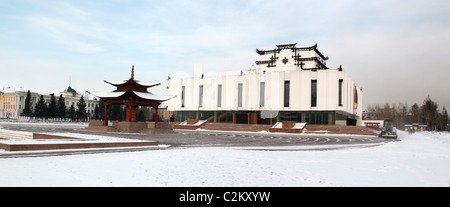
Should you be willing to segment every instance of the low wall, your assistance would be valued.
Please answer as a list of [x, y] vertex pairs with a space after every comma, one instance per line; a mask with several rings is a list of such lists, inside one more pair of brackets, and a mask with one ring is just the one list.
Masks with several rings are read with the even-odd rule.
[[121, 132], [134, 133], [138, 133], [142, 131], [143, 130], [148, 128], [146, 122], [135, 122], [117, 121], [113, 121], [113, 127], [117, 129], [117, 130]]
[[88, 127], [89, 125], [89, 127], [100, 126], [104, 126], [104, 121], [102, 120], [90, 120], [89, 123]]
[[156, 130], [154, 127], [154, 122], [137, 122], [117, 121], [113, 121], [111, 126], [104, 126], [103, 124], [104, 122], [100, 120], [91, 120], [88, 127], [84, 129], [89, 131], [104, 132], [114, 132], [137, 133], [151, 134], [160, 133], [169, 133], [173, 132], [172, 124], [163, 122], [158, 122]]

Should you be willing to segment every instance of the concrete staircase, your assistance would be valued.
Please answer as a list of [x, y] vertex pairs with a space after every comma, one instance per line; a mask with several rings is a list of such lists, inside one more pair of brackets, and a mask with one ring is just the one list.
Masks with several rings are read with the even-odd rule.
[[366, 135], [377, 136], [379, 132], [378, 131], [365, 126], [347, 126], [325, 125], [312, 125], [306, 124], [303, 130], [293, 131], [279, 131], [273, 130], [272, 125], [252, 124], [241, 124], [227, 123], [211, 122], [207, 122], [200, 125], [184, 124], [185, 125], [174, 124], [172, 129], [194, 130], [199, 129], [221, 131], [242, 131], [251, 132], [270, 131], [272, 127], [272, 132], [280, 132], [299, 133], [322, 134], [345, 134]]
[[345, 126], [325, 125], [306, 125], [306, 130], [302, 131], [305, 133], [324, 134], [349, 134], [368, 135], [378, 135], [378, 132], [375, 130], [365, 126]]
[[227, 123], [207, 122], [200, 128], [203, 129], [209, 130], [226, 131], [246, 131], [251, 132], [268, 131], [271, 127], [271, 125], [248, 124], [239, 124]]
[[20, 140], [29, 139], [33, 139], [33, 133], [29, 132], [20, 132], [4, 130], [0, 130], [0, 139], [5, 139]]

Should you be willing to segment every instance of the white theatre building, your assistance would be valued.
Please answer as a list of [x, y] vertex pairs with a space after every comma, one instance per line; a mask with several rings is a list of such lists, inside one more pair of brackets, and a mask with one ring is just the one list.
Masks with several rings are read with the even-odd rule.
[[197, 119], [215, 122], [227, 122], [253, 124], [273, 124], [279, 121], [288, 121], [305, 122], [312, 124], [361, 125], [362, 115], [362, 91], [346, 73], [341, 68], [329, 69], [326, 64], [327, 58], [317, 48], [317, 44], [310, 47], [298, 47], [294, 44], [276, 45], [274, 50], [255, 50], [259, 57], [255, 68], [221, 72], [215, 77], [207, 77], [169, 78], [168, 83], [169, 94], [177, 97], [168, 101], [168, 110], [174, 112], [175, 121], [183, 121], [187, 119]]

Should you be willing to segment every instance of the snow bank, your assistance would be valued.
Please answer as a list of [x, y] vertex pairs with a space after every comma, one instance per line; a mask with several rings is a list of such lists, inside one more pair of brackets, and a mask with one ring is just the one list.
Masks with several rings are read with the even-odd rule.
[[214, 147], [188, 148], [133, 152], [77, 155], [54, 157], [18, 158], [0, 159], [0, 186], [443, 186], [448, 187], [450, 179], [450, 134], [426, 133], [410, 135], [400, 132], [400, 142], [390, 142], [380, 146], [352, 149], [309, 151], [276, 151], [276, 147], [271, 147], [272, 151], [238, 148]]
[[[124, 138], [116, 137], [111, 137], [98, 135], [94, 135], [74, 133], [47, 133], [45, 134], [53, 135], [62, 136], [70, 138], [77, 138], [77, 140], [67, 139], [31, 139], [33, 138], [27, 139], [0, 139], [0, 143], [11, 144], [47, 144], [80, 143], [89, 143], [122, 142], [141, 142], [141, 140]], [[6, 130], [0, 130], [0, 132], [13, 132], [16, 134], [28, 135], [32, 138], [33, 133], [29, 132], [25, 132]]]
[[82, 127], [86, 127], [90, 124], [87, 122], [36, 122], [18, 121], [10, 121], [0, 120], [1, 124], [4, 125], [21, 125], [34, 126], [38, 125], [44, 127], [54, 127], [63, 126]]
[[[293, 129], [303, 129], [307, 123], [305, 122], [303, 123], [295, 123], [293, 127]], [[283, 122], [278, 122], [273, 126], [271, 127], [273, 128], [283, 128]]]

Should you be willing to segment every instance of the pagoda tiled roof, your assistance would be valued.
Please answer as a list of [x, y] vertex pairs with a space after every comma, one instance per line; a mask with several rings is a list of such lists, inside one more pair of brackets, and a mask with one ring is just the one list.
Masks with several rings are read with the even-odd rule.
[[128, 96], [132, 94], [140, 98], [147, 100], [151, 100], [161, 102], [166, 101], [170, 99], [175, 97], [176, 96], [162, 95], [158, 95], [148, 92], [139, 92], [131, 90], [127, 90], [129, 91], [123, 91], [103, 92], [91, 92], [87, 91], [88, 93], [100, 98], [104, 99], [113, 98], [121, 98], [128, 95]]
[[105, 80], [104, 82], [117, 87], [116, 90], [109, 92], [93, 92], [85, 91], [92, 95], [102, 99], [110, 104], [142, 105], [140, 106], [148, 105], [152, 105], [166, 101], [177, 96], [162, 95], [158, 95], [151, 93], [147, 91], [148, 88], [160, 85], [160, 83], [152, 84], [154, 83], [142, 83], [139, 81], [134, 79], [134, 65], [133, 65], [130, 79], [122, 81], [109, 81]]
[[[134, 81], [136, 85], [137, 84], [141, 86], [149, 88], [152, 87], [160, 85], [160, 83], [143, 83], [137, 80], [132, 79], [134, 80], [131, 81]], [[125, 84], [131, 80], [118, 81], [111, 81], [105, 80], [103, 81], [109, 84], [118, 87], [116, 86], [120, 86]]]

